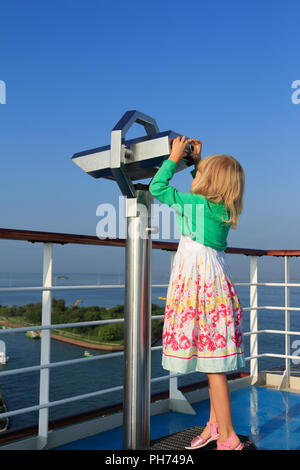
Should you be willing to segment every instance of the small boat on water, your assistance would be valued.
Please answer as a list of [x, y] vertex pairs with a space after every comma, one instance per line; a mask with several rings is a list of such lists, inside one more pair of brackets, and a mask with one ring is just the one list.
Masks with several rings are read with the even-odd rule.
[[39, 331], [35, 331], [36, 330], [32, 331], [27, 331], [25, 334], [26, 337], [33, 339], [40, 339], [41, 337], [41, 332]]
[[6, 356], [6, 346], [5, 342], [1, 340], [0, 343], [0, 364], [6, 364], [9, 358], [10, 357]]
[[84, 351], [84, 357], [93, 357], [93, 353], [92, 355], [89, 351]]
[[5, 352], [1, 351], [0, 352], [0, 364], [6, 364], [9, 358], [9, 356], [6, 356]]

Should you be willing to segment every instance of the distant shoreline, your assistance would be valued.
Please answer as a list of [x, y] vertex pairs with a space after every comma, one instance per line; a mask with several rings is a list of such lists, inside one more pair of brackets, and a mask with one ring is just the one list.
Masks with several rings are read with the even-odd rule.
[[[120, 351], [124, 350], [124, 346], [116, 344], [117, 345], [109, 344], [96, 344], [81, 340], [78, 340], [59, 335], [55, 333], [51, 333], [51, 338], [60, 341], [75, 345], [81, 347], [90, 349], [110, 351]], [[0, 325], [13, 327], [14, 328], [19, 328], [24, 326], [17, 323], [12, 322], [9, 320], [1, 320]]]
[[[75, 339], [60, 335], [51, 332], [51, 339], [53, 339], [71, 344], [84, 348], [89, 349], [108, 351], [124, 351], [124, 345], [114, 344], [100, 344], [92, 343], [87, 341]], [[13, 327], [16, 328], [24, 327], [25, 326], [20, 324], [14, 323], [9, 320], [0, 320], [0, 325]], [[160, 339], [160, 337], [154, 339], [151, 344], [153, 345], [155, 343]], [[27, 326], [30, 327], [30, 325]]]
[[90, 349], [100, 350], [115, 351], [120, 351], [124, 350], [124, 346], [118, 345], [98, 345], [94, 343], [84, 342], [86, 341], [77, 340], [70, 338], [51, 333], [51, 339], [53, 339], [64, 342], [72, 344], [78, 346]]

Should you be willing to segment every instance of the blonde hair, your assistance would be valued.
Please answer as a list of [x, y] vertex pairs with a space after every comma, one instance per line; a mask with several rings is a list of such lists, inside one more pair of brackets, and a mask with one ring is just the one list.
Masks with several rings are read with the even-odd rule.
[[232, 223], [232, 229], [236, 229], [239, 221], [239, 216], [243, 209], [243, 200], [245, 181], [245, 176], [243, 168], [237, 160], [231, 156], [220, 154], [209, 156], [200, 161], [197, 166], [197, 170], [200, 174], [197, 181], [191, 189], [192, 193], [203, 195], [206, 199], [214, 203], [223, 203], [228, 211], [230, 211], [230, 218], [226, 220], [222, 217], [224, 222], [228, 223]]

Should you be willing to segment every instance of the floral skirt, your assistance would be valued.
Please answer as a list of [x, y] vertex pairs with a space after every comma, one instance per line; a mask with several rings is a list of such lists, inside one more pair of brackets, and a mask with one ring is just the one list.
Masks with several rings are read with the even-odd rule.
[[167, 294], [163, 331], [162, 366], [166, 370], [182, 373], [196, 371], [211, 373], [237, 370], [245, 366], [242, 326], [242, 316], [243, 310], [232, 279], [230, 269], [227, 263], [225, 252], [216, 250], [211, 247], [196, 242], [186, 235], [182, 235], [173, 262]]

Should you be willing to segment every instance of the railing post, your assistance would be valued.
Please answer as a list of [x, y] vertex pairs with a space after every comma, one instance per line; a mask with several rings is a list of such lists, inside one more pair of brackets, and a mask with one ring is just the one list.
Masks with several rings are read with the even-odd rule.
[[[286, 284], [290, 282], [290, 260], [288, 256], [285, 256], [284, 259], [285, 263], [284, 270], [285, 276], [284, 274], [285, 292], [285, 332], [290, 331], [290, 313], [289, 309], [290, 303], [290, 288]], [[285, 359], [285, 369], [280, 382], [278, 389], [289, 388], [290, 384], [290, 359], [287, 357]], [[290, 336], [287, 334], [285, 334], [285, 357], [290, 355]]]
[[[258, 257], [250, 255], [250, 283], [255, 285], [250, 285], [250, 308], [251, 306], [250, 315], [250, 332], [258, 331], [258, 320], [257, 316], [258, 296], [258, 288], [257, 284], [258, 280]], [[258, 334], [250, 334], [250, 357], [254, 356], [256, 358], [250, 360], [250, 374], [252, 379], [252, 383], [256, 382], [258, 378], [258, 358], [256, 357], [258, 354]]]
[[[290, 312], [288, 309], [290, 305], [290, 288], [286, 284], [290, 282], [290, 258], [287, 256], [285, 256], [285, 331], [290, 331]], [[286, 388], [289, 388], [290, 380], [290, 359], [286, 358], [285, 363], [285, 372], [286, 380], [285, 384]], [[286, 356], [290, 356], [290, 336], [286, 334], [285, 337], [285, 352]]]
[[[44, 243], [43, 262], [43, 287], [52, 287], [52, 243]], [[39, 411], [38, 443], [37, 444], [39, 450], [46, 446], [48, 437], [48, 416], [49, 412], [48, 408], [44, 408]], [[40, 395], [39, 404], [45, 404], [49, 402], [50, 370], [47, 368], [40, 370]], [[42, 330], [41, 335], [41, 356], [40, 363], [41, 365], [50, 363], [50, 354], [51, 332], [48, 328], [47, 330]], [[42, 325], [51, 325], [51, 290], [43, 290], [42, 295]]]

